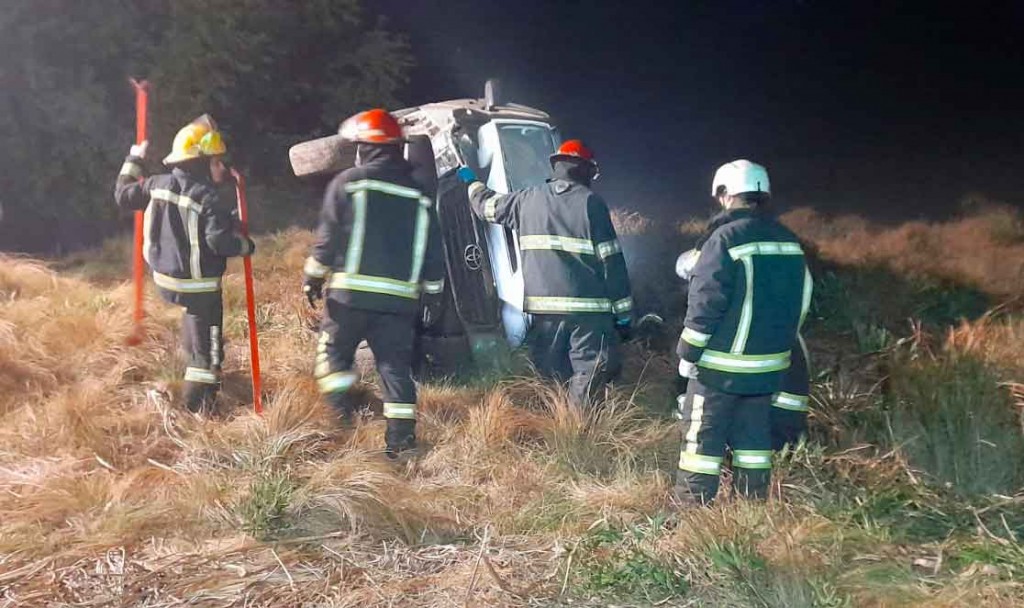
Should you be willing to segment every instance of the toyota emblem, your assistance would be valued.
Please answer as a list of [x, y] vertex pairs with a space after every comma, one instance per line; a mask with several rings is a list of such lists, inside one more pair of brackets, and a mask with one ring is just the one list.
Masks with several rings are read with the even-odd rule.
[[464, 252], [464, 259], [468, 268], [473, 271], [477, 271], [481, 269], [483, 254], [479, 246], [475, 244], [466, 245]]

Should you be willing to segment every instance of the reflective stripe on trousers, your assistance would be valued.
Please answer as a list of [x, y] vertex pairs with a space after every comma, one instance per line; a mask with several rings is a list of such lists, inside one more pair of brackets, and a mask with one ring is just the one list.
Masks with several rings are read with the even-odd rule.
[[734, 467], [750, 469], [771, 469], [772, 465], [772, 450], [740, 450], [738, 449], [733, 451], [732, 463]]
[[394, 419], [404, 419], [415, 420], [416, 416], [416, 403], [393, 403], [385, 402], [383, 413], [385, 418]]
[[772, 405], [777, 408], [800, 412], [805, 412], [809, 411], [809, 397], [805, 395], [801, 395], [784, 392], [779, 392], [773, 398]]

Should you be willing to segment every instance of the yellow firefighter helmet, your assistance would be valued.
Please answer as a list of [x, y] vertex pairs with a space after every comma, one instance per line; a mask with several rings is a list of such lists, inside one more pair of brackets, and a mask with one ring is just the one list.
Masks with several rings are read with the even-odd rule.
[[179, 130], [174, 139], [171, 153], [162, 161], [167, 165], [179, 163], [197, 158], [221, 155], [226, 153], [226, 147], [214, 121], [209, 114], [204, 114]]

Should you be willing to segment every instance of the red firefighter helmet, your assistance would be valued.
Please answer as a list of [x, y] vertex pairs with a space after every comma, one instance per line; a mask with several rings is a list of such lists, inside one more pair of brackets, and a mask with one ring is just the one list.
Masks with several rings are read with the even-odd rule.
[[594, 179], [598, 178], [600, 174], [598, 164], [594, 157], [593, 151], [580, 140], [576, 139], [571, 139], [562, 143], [556, 152], [550, 156], [550, 161], [553, 167], [556, 160], [581, 160], [593, 166], [594, 170]]
[[340, 126], [339, 133], [345, 140], [360, 143], [383, 144], [396, 144], [401, 143], [403, 136], [401, 127], [398, 122], [390, 113], [385, 110], [377, 108], [358, 113], [344, 121]]

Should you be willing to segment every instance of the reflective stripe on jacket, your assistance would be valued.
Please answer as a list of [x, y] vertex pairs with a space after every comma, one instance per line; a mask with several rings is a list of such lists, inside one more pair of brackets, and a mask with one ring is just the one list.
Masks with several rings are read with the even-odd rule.
[[431, 194], [423, 192], [412, 176], [412, 166], [403, 158], [398, 146], [361, 146], [360, 151], [361, 165], [338, 174], [326, 190], [316, 242], [304, 268], [307, 277], [325, 278], [329, 296], [354, 308], [395, 313], [415, 313], [421, 294], [440, 294], [444, 286], [444, 270], [441, 239]]
[[469, 197], [474, 213], [483, 220], [503, 225], [518, 232], [519, 246], [522, 255], [525, 290], [524, 311], [536, 314], [610, 314], [627, 321], [633, 315], [633, 303], [626, 264], [605, 202], [586, 186], [566, 178], [557, 176], [543, 185], [506, 194], [495, 193], [479, 181], [469, 185]]
[[779, 391], [782, 376], [790, 366], [794, 341], [810, 305], [812, 282], [799, 241], [791, 232], [766, 213], [750, 209], [738, 209], [726, 212], [713, 220], [709, 235], [701, 247], [689, 286], [687, 315], [680, 341], [681, 357], [698, 365], [700, 382], [727, 392], [742, 394], [765, 394]]
[[219, 292], [227, 258], [248, 254], [248, 241], [238, 233], [238, 224], [228, 203], [221, 201], [212, 185], [178, 168], [169, 173], [152, 176], [139, 181], [143, 174], [142, 159], [130, 156], [125, 161], [117, 178], [114, 193], [116, 203], [123, 209], [144, 212], [144, 257], [153, 272], [154, 282], [163, 289], [178, 293]]

